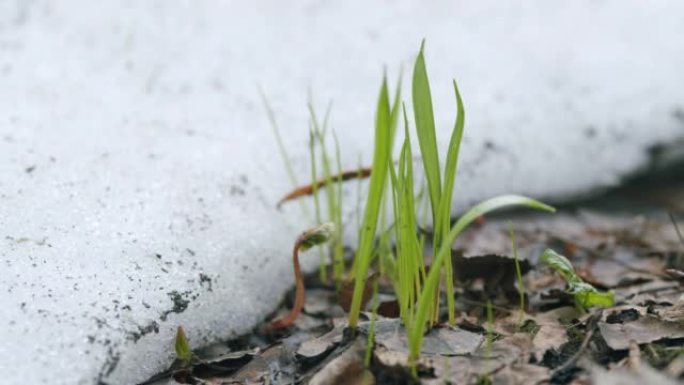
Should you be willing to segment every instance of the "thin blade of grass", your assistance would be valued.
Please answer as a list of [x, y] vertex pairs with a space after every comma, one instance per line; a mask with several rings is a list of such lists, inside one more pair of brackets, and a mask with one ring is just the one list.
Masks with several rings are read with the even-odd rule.
[[[320, 205], [320, 200], [318, 194], [318, 187], [316, 181], [317, 177], [316, 156], [316, 150], [315, 152], [316, 142], [314, 128], [310, 121], [309, 128], [309, 139], [310, 165], [312, 193], [314, 199], [315, 219], [317, 224], [322, 224], [322, 219]], [[323, 248], [319, 246], [319, 276], [322, 282], [327, 282], [327, 273], [325, 265], [325, 254]]]
[[341, 282], [345, 272], [344, 247], [342, 237], [344, 230], [342, 220], [343, 199], [341, 178], [343, 173], [342, 168], [340, 149], [339, 140], [335, 130], [332, 128], [332, 132], [335, 154], [335, 162], [337, 175], [332, 178], [337, 185], [336, 194], [337, 200], [335, 208], [335, 222], [338, 229], [337, 233], [338, 237], [333, 244], [334, 250], [334, 276], [340, 278], [336, 281]]
[[[328, 103], [322, 124], [318, 120], [313, 103], [312, 98], [310, 93], [307, 105], [310, 115], [310, 120], [313, 126], [314, 136], [317, 140], [320, 151], [320, 163], [322, 166], [323, 175], [326, 185], [331, 185], [333, 181], [331, 161], [326, 144], [326, 137], [329, 119], [332, 106], [332, 102]], [[338, 203], [338, 198], [336, 194], [336, 190], [332, 188], [326, 188], [325, 193], [327, 204], [328, 217], [327, 220], [337, 224], [336, 216]], [[342, 277], [339, 273], [339, 268], [336, 267], [336, 261], [342, 258], [342, 255], [335, 255], [336, 250], [342, 250], [334, 245], [341, 240], [337, 239], [328, 245], [328, 253], [330, 257], [333, 268], [333, 279], [339, 287]]]
[[[291, 159], [282, 139], [279, 126], [273, 110], [262, 88], [259, 86], [259, 92], [271, 126], [278, 148], [282, 160], [285, 166], [288, 176], [293, 187], [299, 186], [299, 183], [293, 167]], [[302, 201], [301, 206], [302, 211], [307, 218], [310, 214], [306, 205]]]
[[517, 326], [519, 330], [523, 325], [525, 305], [525, 290], [520, 263], [514, 227], [512, 223], [513, 222], [509, 222], [509, 232], [512, 245], [516, 275], [517, 285], [518, 283], [519, 305], [519, 314]]
[[544, 211], [555, 212], [554, 208], [538, 201], [520, 195], [504, 195], [486, 200], [474, 206], [462, 216], [454, 225], [442, 243], [430, 269], [425, 283], [418, 299], [414, 326], [410, 332], [409, 338], [410, 362], [414, 365], [419, 355], [430, 305], [434, 300], [434, 294], [438, 288], [441, 267], [447, 257], [451, 255], [452, 244], [465, 228], [477, 218], [489, 212], [507, 207], [518, 206], [524, 206]]
[[370, 183], [359, 244], [356, 256], [356, 264], [354, 292], [349, 315], [349, 327], [355, 329], [358, 323], [365, 278], [367, 274], [372, 254], [373, 243], [377, 225], [381, 201], [384, 194], [389, 159], [391, 155], [390, 135], [391, 131], [391, 114], [386, 75], [383, 80], [377, 106], [375, 130], [375, 139], [372, 172], [370, 179]]
[[[441, 221], [440, 229], [442, 234], [440, 239], [444, 239], [447, 236], [450, 229], [451, 217], [451, 208], [461, 142], [463, 134], [465, 118], [465, 112], [462, 99], [455, 79], [453, 83], [457, 104], [457, 115], [455, 124], [450, 141], [444, 172], [444, 184], [441, 196], [439, 214], [442, 216], [436, 220]], [[453, 273], [451, 259], [447, 258], [445, 265], [446, 274], [445, 275], [447, 295], [448, 323], [452, 325], [456, 324], [455, 315], [455, 308], [453, 278]]]
[[[412, 86], [412, 92], [414, 116], [420, 149], [428, 185], [430, 200], [432, 209], [433, 219], [439, 218], [438, 214], [441, 191], [440, 168], [435, 129], [435, 125], [433, 111], [430, 88], [424, 57], [424, 41], [423, 41], [417, 58], [414, 67]], [[436, 232], [441, 224], [438, 222], [433, 222]]]
[[400, 112], [401, 98], [401, 87], [402, 77], [401, 70], [397, 80], [396, 89], [394, 96], [394, 100], [391, 108], [390, 115], [390, 162], [393, 151], [393, 145], [394, 145], [396, 129]]

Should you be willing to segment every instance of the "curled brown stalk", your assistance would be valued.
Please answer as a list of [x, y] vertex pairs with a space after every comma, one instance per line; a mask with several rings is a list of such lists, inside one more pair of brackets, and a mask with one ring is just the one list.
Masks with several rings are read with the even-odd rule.
[[371, 173], [371, 168], [361, 168], [357, 170], [346, 171], [336, 175], [331, 176], [328, 178], [317, 181], [316, 183], [299, 187], [291, 191], [287, 194], [278, 202], [277, 207], [280, 208], [283, 203], [305, 196], [312, 195], [317, 190], [321, 188], [326, 187], [329, 182], [332, 183], [345, 181], [356, 178], [361, 179], [369, 177]]
[[332, 236], [335, 230], [334, 223], [327, 223], [306, 231], [298, 236], [293, 248], [292, 254], [296, 288], [295, 301], [292, 309], [286, 316], [271, 323], [268, 327], [269, 330], [277, 330], [289, 327], [295, 322], [303, 307], [305, 300], [305, 291], [304, 282], [299, 261], [299, 252], [307, 250], [314, 246], [322, 244], [328, 241]]

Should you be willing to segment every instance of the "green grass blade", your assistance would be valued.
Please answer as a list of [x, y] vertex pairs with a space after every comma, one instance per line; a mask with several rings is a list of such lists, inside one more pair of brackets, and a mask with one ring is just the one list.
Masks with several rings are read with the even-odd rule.
[[[439, 213], [442, 217], [435, 219], [441, 222], [440, 227], [442, 235], [439, 239], [444, 239], [448, 233], [450, 228], [452, 199], [460, 149], [460, 145], [462, 140], [465, 120], [465, 112], [462, 99], [455, 79], [453, 82], [457, 105], [457, 117], [450, 141], [445, 167], [443, 191], [441, 195]], [[453, 283], [453, 272], [450, 258], [445, 261], [445, 275], [447, 295], [448, 320], [451, 325], [455, 325], [455, 303], [453, 294], [454, 290]]]
[[446, 259], [450, 257], [453, 242], [470, 223], [480, 216], [492, 211], [513, 206], [524, 206], [540, 210], [555, 212], [554, 208], [538, 201], [518, 195], [503, 195], [482, 202], [474, 206], [457, 221], [443, 241], [433, 262], [427, 278], [418, 300], [414, 326], [410, 332], [409, 340], [410, 362], [415, 363], [419, 355], [424, 331], [429, 311], [429, 307], [434, 300], [435, 293], [438, 288], [441, 267]]
[[[300, 185], [295, 174], [291, 159], [283, 141], [274, 111], [271, 106], [262, 88], [259, 86], [259, 92], [271, 126], [278, 148], [280, 155], [293, 188], [299, 187]], [[305, 202], [300, 200], [300, 206], [303, 212], [306, 217], [311, 216]]]
[[335, 155], [335, 161], [338, 178], [336, 182], [337, 187], [336, 192], [336, 200], [334, 221], [338, 227], [338, 239], [333, 243], [334, 251], [334, 268], [335, 276], [340, 282], [345, 273], [344, 248], [342, 237], [343, 232], [342, 213], [343, 198], [342, 189], [342, 181], [341, 176], [343, 171], [342, 167], [339, 140], [335, 130], [333, 128], [332, 133], [334, 143]]
[[[317, 179], [316, 154], [315, 147], [316, 147], [315, 130], [311, 122], [310, 121], [309, 128], [309, 150], [312, 193], [314, 202], [315, 218], [316, 224], [321, 224], [322, 220], [319, 195], [318, 196]], [[319, 276], [322, 282], [327, 282], [327, 273], [326, 268], [325, 253], [323, 248], [319, 246]]]
[[392, 151], [395, 138], [396, 129], [400, 113], [401, 101], [401, 87], [402, 77], [400, 72], [399, 78], [398, 76], [394, 100], [390, 113], [390, 157], [389, 161], [391, 162]]
[[379, 212], [387, 177], [388, 164], [391, 153], [390, 135], [391, 131], [391, 112], [386, 78], [384, 76], [377, 105], [372, 173], [370, 177], [368, 194], [359, 244], [356, 256], [355, 286], [349, 316], [349, 327], [355, 329], [357, 325], [360, 311], [362, 295], [371, 258], [374, 239], [378, 220]]
[[[439, 217], [438, 213], [441, 191], [440, 168], [435, 129], [432, 101], [428, 77], [424, 57], [424, 40], [419, 53], [415, 62], [413, 75], [412, 88], [412, 92], [414, 116], [424, 169], [428, 184], [429, 193], [433, 217], [433, 221]], [[436, 232], [441, 224], [438, 222], [432, 222]]]
[[514, 258], [515, 267], [517, 284], [518, 284], [519, 305], [518, 330], [522, 327], [524, 319], [525, 301], [525, 288], [520, 265], [519, 256], [516, 239], [514, 227], [512, 223], [513, 222], [509, 222], [509, 233], [512, 245], [512, 250]]

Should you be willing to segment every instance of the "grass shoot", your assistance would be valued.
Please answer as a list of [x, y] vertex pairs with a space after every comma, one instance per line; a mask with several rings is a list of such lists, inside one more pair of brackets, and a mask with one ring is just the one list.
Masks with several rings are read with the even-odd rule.
[[182, 326], [178, 326], [175, 341], [175, 350], [176, 356], [182, 367], [187, 367], [192, 362], [193, 356], [192, 352], [189, 345], [186, 335]]
[[606, 307], [614, 306], [614, 292], [601, 292], [589, 284], [583, 281], [575, 272], [574, 268], [569, 260], [564, 256], [557, 253], [551, 249], [546, 249], [541, 256], [541, 260], [547, 264], [567, 282], [568, 286], [568, 292], [574, 295], [575, 304], [578, 309], [584, 311], [593, 306]]
[[517, 326], [518, 324], [518, 329], [522, 328], [524, 320], [525, 302], [525, 296], [526, 298], [524, 283], [522, 276], [518, 251], [516, 239], [515, 232], [512, 222], [509, 222], [509, 232], [512, 245], [512, 253], [513, 251], [515, 270], [516, 274], [517, 286], [519, 297], [519, 312]]

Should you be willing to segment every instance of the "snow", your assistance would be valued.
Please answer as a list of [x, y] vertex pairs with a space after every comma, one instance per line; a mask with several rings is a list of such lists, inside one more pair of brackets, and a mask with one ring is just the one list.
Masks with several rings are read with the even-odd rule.
[[[357, 166], [359, 153], [366, 164], [371, 160], [373, 109], [384, 65], [394, 80], [403, 64], [405, 85], [421, 38], [427, 38], [427, 58], [440, 137], [444, 146], [455, 115], [451, 77], [457, 77], [467, 108], [466, 133], [457, 185], [456, 209], [498, 193], [515, 192], [559, 202], [611, 186], [649, 165], [653, 146], [678, 146], [684, 138], [684, 92], [681, 87], [684, 50], [683, 4], [677, 2], [577, 1], [572, 3], [475, 1], [332, 2], [317, 0], [301, 2], [137, 1], [7, 1], [0, 3], [0, 288], [0, 369], [5, 384], [128, 384], [141, 381], [166, 367], [172, 358], [172, 341], [176, 325], [184, 325], [193, 348], [244, 333], [270, 312], [293, 281], [288, 251], [297, 233], [313, 224], [292, 204], [277, 212], [274, 204], [290, 187], [257, 91], [262, 86], [272, 103], [302, 181], [308, 176], [306, 106], [308, 89], [321, 113], [329, 99], [334, 100], [331, 121], [341, 140], [345, 168]], [[303, 258], [311, 268], [317, 257]]]

